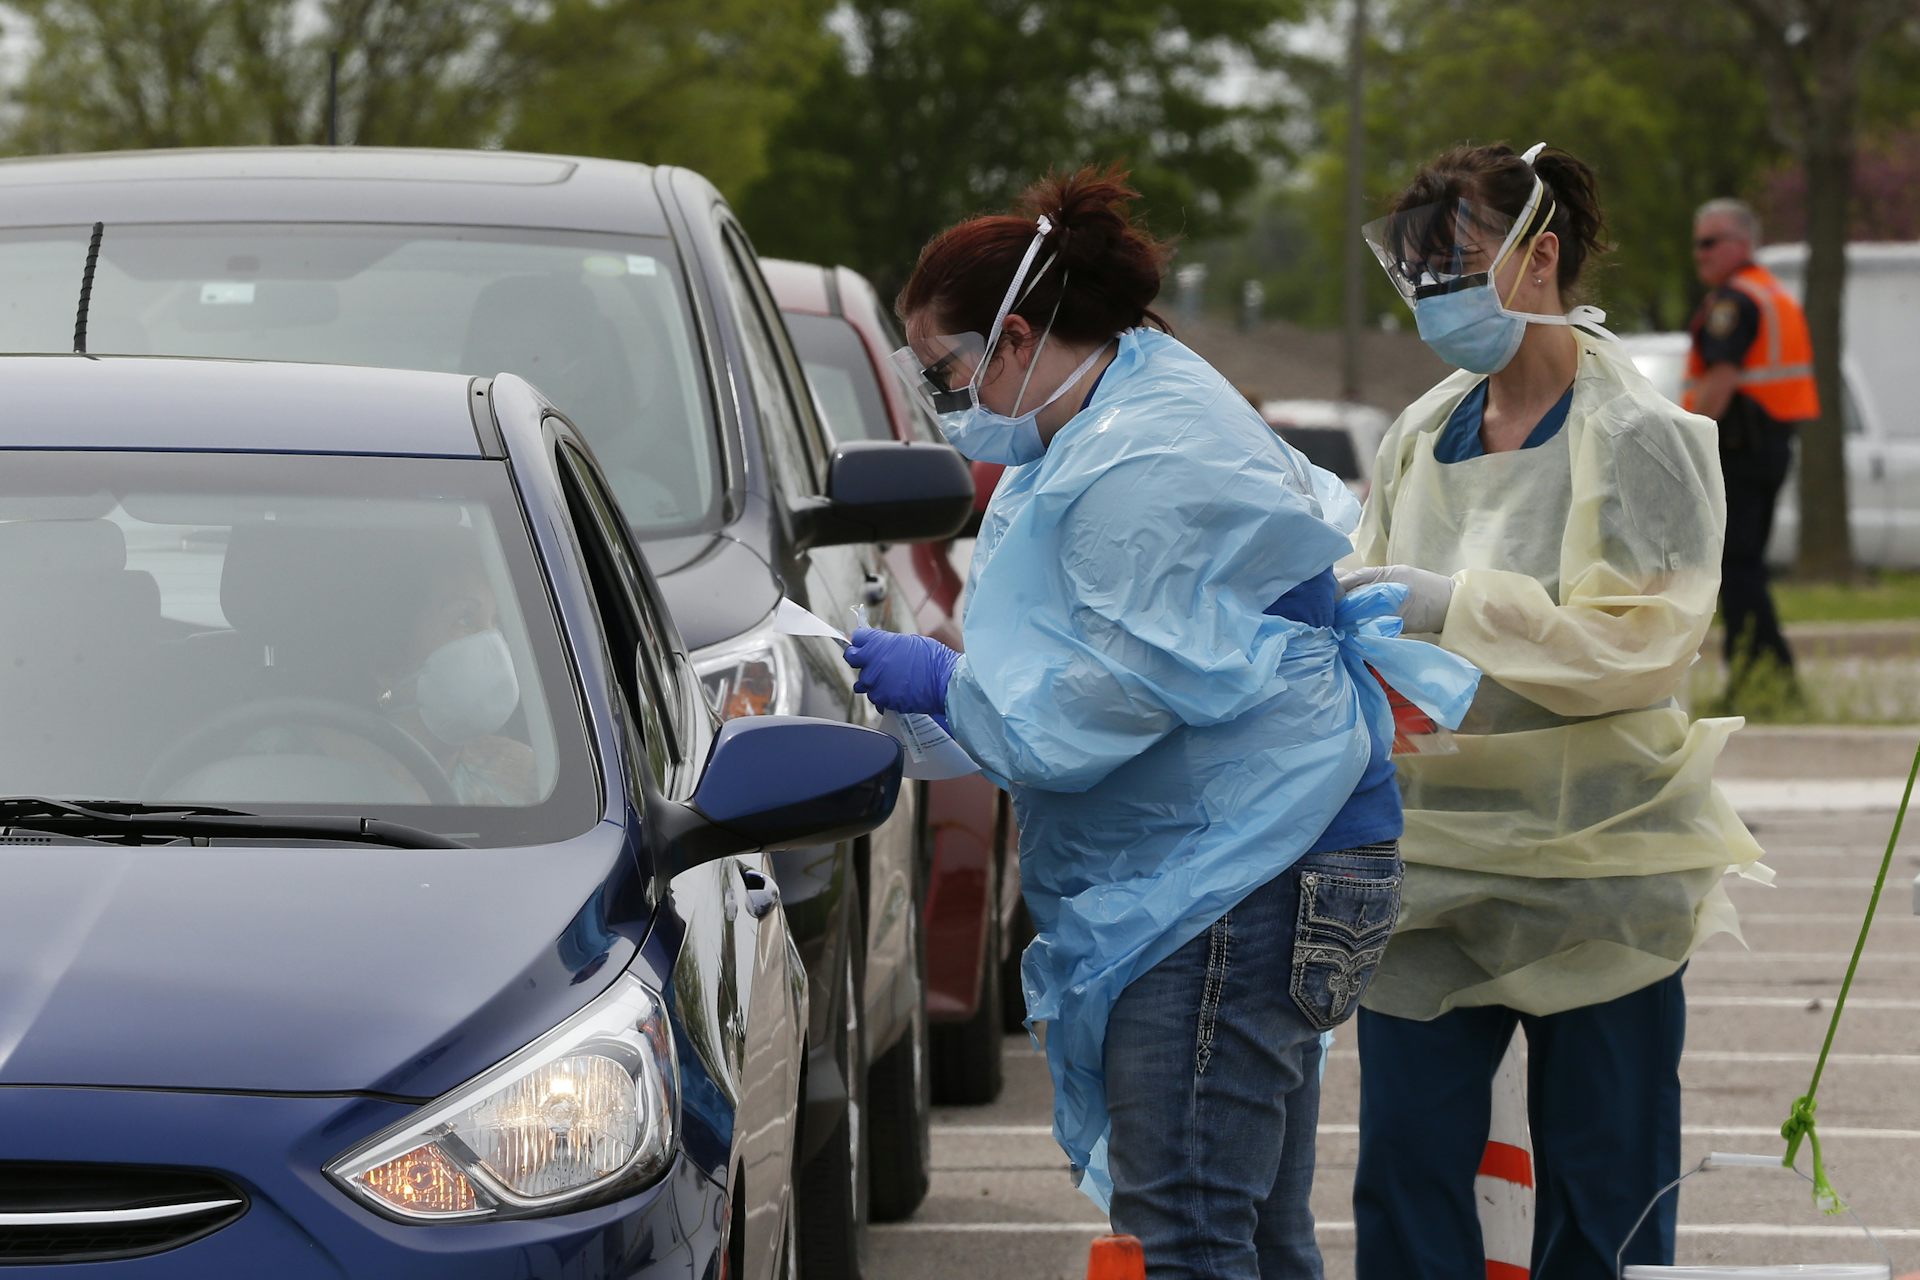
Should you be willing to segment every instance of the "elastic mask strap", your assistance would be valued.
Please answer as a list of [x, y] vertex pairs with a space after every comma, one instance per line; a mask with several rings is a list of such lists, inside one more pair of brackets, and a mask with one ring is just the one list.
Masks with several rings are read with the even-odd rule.
[[[1054, 225], [1044, 213], [1037, 218], [1037, 232], [1026, 251], [1004, 297], [988, 334], [984, 352], [968, 385], [976, 387], [996, 348], [1006, 318], [1022, 295], [1020, 291], [1027, 278], [1027, 274]], [[1051, 257], [1046, 265], [1051, 266]]]
[[1114, 340], [1110, 339], [1098, 347], [1083, 361], [1081, 365], [1064, 379], [1054, 393], [1032, 411], [1036, 415], [1056, 401], [1077, 383], [1085, 375], [1107, 350]]
[[1017, 418], [1021, 416], [1020, 409], [1026, 391], [1051, 332], [1052, 327], [1065, 295], [1067, 280], [1071, 278], [1069, 272], [1063, 279], [1061, 291], [1051, 312], [1042, 337], [1031, 360], [1018, 392], [1011, 416]]
[[[1543, 198], [1547, 198], [1544, 182], [1534, 170], [1534, 162], [1547, 144], [1538, 141], [1520, 157], [1534, 173], [1534, 184], [1526, 205], [1510, 231], [1488, 273], [1490, 282], [1514, 246], [1516, 239], [1525, 234], [1526, 228], [1530, 226]], [[1528, 242], [1527, 253], [1530, 257], [1532, 246], [1544, 232], [1557, 210], [1556, 201], [1543, 221], [1541, 227]], [[1513, 296], [1517, 294], [1524, 271], [1506, 298], [1501, 301], [1501, 307], [1504, 311], [1510, 306]]]
[[[1525, 277], [1524, 259], [1530, 257], [1532, 249], [1540, 237], [1544, 234], [1551, 219], [1557, 211], [1557, 203], [1550, 205], [1547, 215], [1540, 230], [1528, 240], [1523, 256], [1523, 266], [1507, 296], [1501, 303], [1502, 309], [1509, 308]], [[1488, 276], [1491, 282], [1492, 273]]]

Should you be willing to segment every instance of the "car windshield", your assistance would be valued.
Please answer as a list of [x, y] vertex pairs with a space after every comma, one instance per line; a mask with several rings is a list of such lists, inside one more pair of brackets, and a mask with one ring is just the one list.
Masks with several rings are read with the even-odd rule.
[[[489, 376], [505, 371], [525, 377], [572, 419], [592, 445], [627, 518], [646, 536], [708, 528], [721, 514], [720, 454], [704, 371], [673, 246], [664, 238], [462, 227], [264, 224], [114, 225], [105, 231], [89, 308], [88, 351], [103, 354], [188, 355], [408, 368]], [[9, 285], [0, 309], [0, 351], [70, 352], [88, 232], [67, 227], [0, 233], [0, 275]]]
[[7, 795], [219, 806], [266, 814], [313, 814], [384, 818], [478, 845], [546, 843], [584, 832], [598, 816], [589, 748], [559, 634], [505, 464], [486, 460], [257, 454], [13, 452], [0, 475], [0, 574], [9, 606], [0, 615], [1, 788]]

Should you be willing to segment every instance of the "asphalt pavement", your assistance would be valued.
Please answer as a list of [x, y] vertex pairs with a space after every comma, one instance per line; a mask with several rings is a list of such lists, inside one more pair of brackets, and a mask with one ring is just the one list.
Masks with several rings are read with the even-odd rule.
[[[1884, 777], [1789, 780], [1758, 767], [1727, 783], [1779, 874], [1775, 887], [1736, 881], [1731, 891], [1743, 915], [1747, 949], [1728, 936], [1710, 941], [1689, 969], [1690, 1024], [1684, 1067], [1684, 1147], [1689, 1165], [1711, 1150], [1780, 1154], [1779, 1126], [1807, 1086], [1888, 835], [1903, 781]], [[1007, 1042], [1007, 1089], [991, 1107], [936, 1109], [932, 1193], [912, 1221], [874, 1228], [874, 1275], [889, 1280], [965, 1274], [969, 1280], [1080, 1280], [1091, 1240], [1106, 1229], [1094, 1208], [1071, 1186], [1063, 1157], [1049, 1135], [1050, 1091], [1044, 1062], [1022, 1036]], [[1819, 1129], [1832, 1182], [1891, 1253], [1895, 1276], [1920, 1272], [1920, 918], [1913, 915], [1920, 862], [1920, 814], [1907, 829], [1819, 1095]], [[1874, 1260], [1873, 1247], [1848, 1219], [1816, 1213], [1804, 1184], [1783, 1171], [1730, 1170], [1697, 1176], [1682, 1188], [1680, 1262], [1804, 1263]], [[1330, 1280], [1351, 1278], [1354, 1241], [1350, 1195], [1357, 1144], [1357, 1059], [1349, 1032], [1333, 1051], [1326, 1081], [1313, 1202]]]

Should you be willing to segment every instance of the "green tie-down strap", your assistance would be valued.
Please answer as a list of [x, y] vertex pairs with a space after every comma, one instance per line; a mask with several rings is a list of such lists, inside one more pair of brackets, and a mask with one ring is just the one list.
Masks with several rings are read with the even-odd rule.
[[1891, 866], [1897, 842], [1920, 769], [1920, 747], [1916, 748], [1914, 759], [1860, 931], [1807, 1092], [1796, 1100], [1780, 1131], [1788, 1146], [1782, 1164], [1793, 1168], [1803, 1138], [1810, 1145], [1815, 1204], [1826, 1214], [1839, 1214], [1847, 1208], [1828, 1182], [1815, 1122], [1817, 1088], [1836, 1035], [1841, 1018]]

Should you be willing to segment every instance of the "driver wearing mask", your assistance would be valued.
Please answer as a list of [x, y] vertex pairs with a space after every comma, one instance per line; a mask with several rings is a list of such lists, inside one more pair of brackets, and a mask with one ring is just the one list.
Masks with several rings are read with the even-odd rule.
[[537, 801], [534, 756], [527, 744], [499, 733], [519, 706], [520, 690], [511, 652], [498, 626], [497, 599], [480, 566], [463, 557], [448, 557], [447, 572], [431, 573], [419, 598], [423, 601], [390, 673], [381, 677], [378, 704], [383, 713], [438, 760], [461, 804], [523, 806]]

